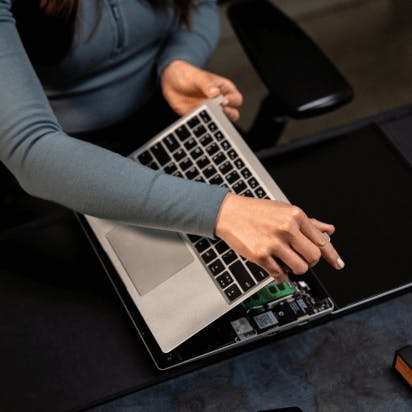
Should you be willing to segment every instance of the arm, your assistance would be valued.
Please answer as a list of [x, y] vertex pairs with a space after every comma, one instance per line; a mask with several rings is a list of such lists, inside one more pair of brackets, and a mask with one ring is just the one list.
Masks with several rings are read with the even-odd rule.
[[220, 33], [220, 26], [218, 8], [215, 0], [199, 0], [195, 2], [196, 7], [190, 12], [191, 28], [181, 27], [177, 27], [169, 36], [158, 58], [158, 73], [160, 77], [167, 65], [176, 60], [183, 60], [196, 67], [203, 67], [217, 45]]
[[158, 73], [161, 80], [162, 91], [166, 100], [175, 112], [182, 115], [187, 113], [203, 102], [206, 98], [212, 98], [222, 94], [227, 100], [222, 104], [224, 113], [233, 121], [239, 120], [238, 108], [242, 105], [243, 97], [232, 81], [226, 78], [201, 69], [208, 59], [216, 46], [220, 31], [218, 9], [215, 0], [198, 0], [196, 9], [191, 12], [191, 30], [184, 27], [179, 27], [168, 37], [163, 49], [158, 58]]
[[23, 188], [32, 195], [53, 201], [80, 212], [100, 217], [149, 226], [213, 236], [216, 217], [221, 203], [227, 192], [222, 188], [184, 180], [153, 171], [130, 160], [106, 150], [70, 137], [63, 132], [50, 108], [47, 99], [22, 46], [10, 8], [10, 0], [0, 0], [0, 159], [16, 177]]
[[67, 136], [58, 124], [21, 44], [10, 9], [10, 0], [0, 0], [0, 159], [13, 173], [26, 191], [36, 196], [56, 202], [83, 213], [140, 225], [213, 236], [215, 232], [239, 253], [265, 268], [274, 277], [281, 280], [285, 275], [272, 256], [278, 256], [296, 273], [302, 273], [322, 255], [336, 268], [342, 268], [342, 263], [333, 247], [322, 236], [321, 231], [332, 232], [333, 228], [320, 222], [310, 221], [298, 208], [280, 202], [246, 198], [227, 193], [227, 189], [188, 181], [153, 171], [117, 154]]

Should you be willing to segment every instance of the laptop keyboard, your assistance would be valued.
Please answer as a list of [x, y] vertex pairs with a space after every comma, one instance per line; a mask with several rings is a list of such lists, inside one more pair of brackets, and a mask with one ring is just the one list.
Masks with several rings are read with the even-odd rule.
[[[224, 133], [205, 109], [190, 118], [184, 124], [177, 127], [173, 131], [154, 143], [137, 157], [140, 163], [154, 169], [160, 169], [171, 175], [226, 187], [236, 194], [250, 197], [269, 198], [252, 171], [226, 138]], [[268, 277], [267, 273], [258, 266], [246, 260], [231, 249], [224, 241], [217, 239], [210, 239], [193, 235], [187, 235], [194, 249], [204, 263], [218, 288], [229, 303], [233, 303], [250, 289]]]

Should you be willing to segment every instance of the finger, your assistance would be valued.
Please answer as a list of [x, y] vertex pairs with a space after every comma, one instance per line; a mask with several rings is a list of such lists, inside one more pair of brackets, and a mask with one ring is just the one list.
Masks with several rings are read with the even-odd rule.
[[233, 107], [237, 108], [241, 106], [243, 102], [243, 97], [241, 93], [236, 89], [236, 90], [230, 93], [226, 93], [221, 89], [220, 89], [222, 94], [224, 95], [226, 101], [225, 101], [224, 105]]
[[212, 98], [216, 97], [221, 93], [219, 88], [213, 85], [209, 85], [205, 87], [206, 91], [205, 89], [204, 93], [207, 97]]
[[294, 250], [305, 260], [309, 267], [315, 266], [319, 261], [321, 257], [321, 253], [320, 248], [316, 246], [316, 245], [300, 232], [298, 235], [291, 240], [291, 245]]
[[316, 224], [312, 223], [312, 220], [306, 217], [300, 221], [300, 228], [302, 233], [311, 241], [317, 246], [320, 247], [324, 247], [328, 242], [329, 244], [329, 239], [324, 235], [322, 230], [318, 228], [317, 228]]
[[197, 75], [196, 80], [197, 85], [198, 89], [205, 97], [210, 98], [218, 97], [217, 96], [222, 93], [220, 86], [216, 80], [212, 77], [206, 72], [202, 71]]
[[307, 218], [302, 220], [301, 225], [301, 229], [302, 233], [312, 241], [315, 245], [319, 247], [323, 258], [333, 267], [338, 270], [343, 268], [345, 265], [343, 261], [335, 249], [332, 244], [318, 228]]
[[238, 110], [230, 107], [226, 107], [224, 105], [223, 109], [223, 112], [226, 114], [229, 119], [235, 122], [235, 121], [239, 120], [240, 116], [240, 114]]
[[278, 263], [277, 263], [273, 257], [269, 256], [267, 256], [264, 260], [259, 262], [258, 265], [262, 267], [276, 282], [280, 283], [284, 282], [288, 280], [288, 276]]
[[243, 102], [243, 97], [233, 82], [226, 78], [218, 77], [217, 80], [216, 85], [227, 100], [226, 106], [227, 105], [234, 107], [240, 107]]
[[298, 275], [303, 274], [307, 272], [309, 268], [308, 263], [297, 253], [289, 247], [284, 246], [276, 250], [276, 255], [293, 273]]
[[333, 225], [325, 223], [316, 219], [312, 218], [310, 220], [315, 227], [322, 232], [325, 232], [331, 235], [335, 232], [335, 228]]
[[345, 264], [334, 247], [331, 242], [327, 242], [325, 246], [321, 247], [320, 248], [321, 254], [324, 259], [332, 266], [336, 269], [339, 270], [344, 268]]

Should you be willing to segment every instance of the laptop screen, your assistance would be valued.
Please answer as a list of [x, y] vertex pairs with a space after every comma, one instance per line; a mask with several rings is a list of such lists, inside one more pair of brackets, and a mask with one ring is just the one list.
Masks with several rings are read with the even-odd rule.
[[315, 271], [337, 306], [341, 308], [406, 285], [412, 282], [411, 251], [412, 227], [412, 169], [393, 147], [385, 135], [375, 126], [369, 126], [328, 141], [285, 154], [279, 155], [263, 161], [265, 167], [282, 189], [291, 202], [299, 206], [309, 215], [335, 225], [336, 231], [331, 239], [347, 265], [343, 271], [335, 271], [322, 261], [315, 267]]

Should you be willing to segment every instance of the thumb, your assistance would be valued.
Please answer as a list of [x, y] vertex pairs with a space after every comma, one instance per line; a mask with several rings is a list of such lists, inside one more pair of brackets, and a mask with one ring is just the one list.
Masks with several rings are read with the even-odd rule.
[[218, 96], [221, 92], [219, 87], [213, 81], [208, 75], [203, 76], [199, 77], [199, 81], [198, 85], [204, 95], [209, 98], [213, 98]]

